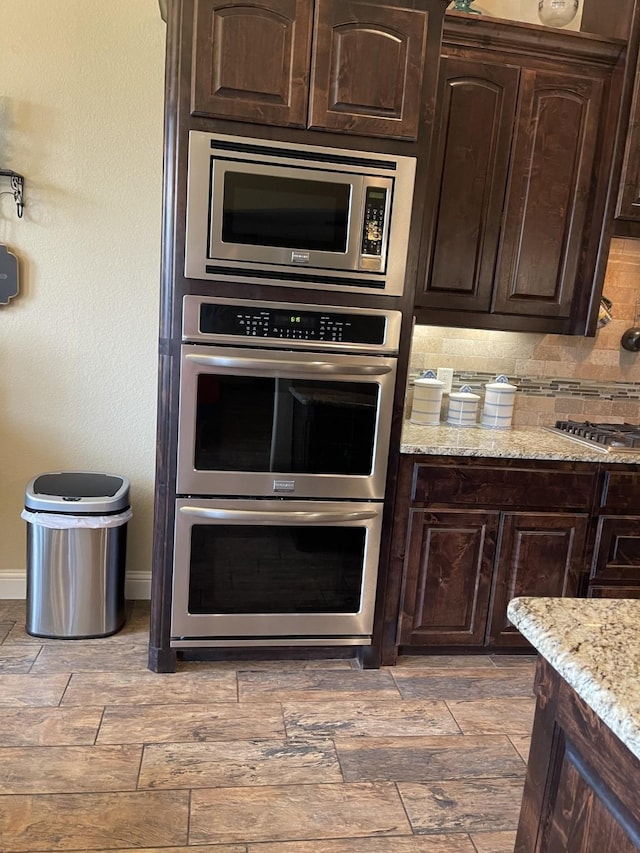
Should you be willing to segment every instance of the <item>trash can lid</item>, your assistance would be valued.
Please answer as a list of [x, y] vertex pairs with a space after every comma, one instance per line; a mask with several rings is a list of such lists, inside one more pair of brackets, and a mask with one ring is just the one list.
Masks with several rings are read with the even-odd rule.
[[84, 472], [51, 472], [38, 475], [30, 481], [26, 488], [25, 497], [25, 509], [73, 514], [106, 514], [118, 512], [129, 507], [129, 482], [126, 478], [111, 474]]

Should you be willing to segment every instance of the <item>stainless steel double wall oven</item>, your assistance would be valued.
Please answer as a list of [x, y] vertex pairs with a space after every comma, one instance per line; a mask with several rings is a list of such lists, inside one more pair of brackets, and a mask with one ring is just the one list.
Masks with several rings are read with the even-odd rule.
[[368, 644], [371, 636], [400, 321], [400, 312], [185, 296], [181, 365], [177, 493], [172, 621], [172, 646], [271, 644]]
[[[409, 158], [223, 137], [191, 132], [185, 274], [202, 285], [183, 298], [171, 631], [172, 648], [292, 645], [366, 645], [371, 642], [389, 445], [401, 324], [399, 310], [363, 307], [363, 299], [340, 300], [340, 305], [325, 305], [317, 290], [397, 296], [402, 293], [415, 162]], [[291, 301], [246, 298], [255, 283], [295, 288]], [[215, 281], [238, 284], [237, 298], [216, 296]]]

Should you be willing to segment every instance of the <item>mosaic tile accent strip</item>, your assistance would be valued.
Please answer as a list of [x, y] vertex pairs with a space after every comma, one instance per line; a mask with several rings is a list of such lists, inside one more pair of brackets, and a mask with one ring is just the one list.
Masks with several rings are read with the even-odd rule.
[[[545, 397], [570, 397], [586, 399], [611, 400], [623, 401], [628, 400], [640, 400], [640, 382], [599, 382], [577, 379], [513, 377], [509, 375], [509, 381], [518, 387], [518, 393], [528, 396]], [[488, 372], [454, 371], [452, 387], [456, 391], [463, 385], [470, 385], [474, 392], [483, 394], [485, 384], [495, 380], [497, 374]], [[412, 385], [415, 379], [421, 375], [422, 371], [413, 369], [409, 374], [409, 384]]]

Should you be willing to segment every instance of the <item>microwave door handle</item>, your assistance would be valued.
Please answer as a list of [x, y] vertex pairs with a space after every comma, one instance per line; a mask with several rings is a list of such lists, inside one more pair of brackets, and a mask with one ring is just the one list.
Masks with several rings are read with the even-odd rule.
[[376, 517], [377, 513], [373, 511], [336, 512], [286, 511], [279, 510], [269, 511], [240, 510], [217, 508], [206, 508], [198, 506], [183, 506], [178, 510], [182, 514], [191, 517], [224, 521], [237, 524], [248, 523], [276, 524], [307, 525], [369, 520]]
[[347, 367], [343, 365], [320, 361], [284, 361], [226, 356], [202, 355], [187, 353], [185, 357], [189, 362], [203, 366], [241, 369], [245, 371], [258, 373], [271, 370], [282, 372], [293, 370], [313, 376], [320, 374], [363, 375], [382, 375], [390, 373], [392, 369], [390, 365], [351, 365]]

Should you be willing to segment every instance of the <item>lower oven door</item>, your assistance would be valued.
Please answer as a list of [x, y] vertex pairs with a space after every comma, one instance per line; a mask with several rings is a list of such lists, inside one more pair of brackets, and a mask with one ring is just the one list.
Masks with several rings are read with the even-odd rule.
[[198, 499], [177, 500], [171, 636], [171, 646], [314, 645], [369, 645], [373, 624], [382, 514], [382, 503], [257, 500]]

